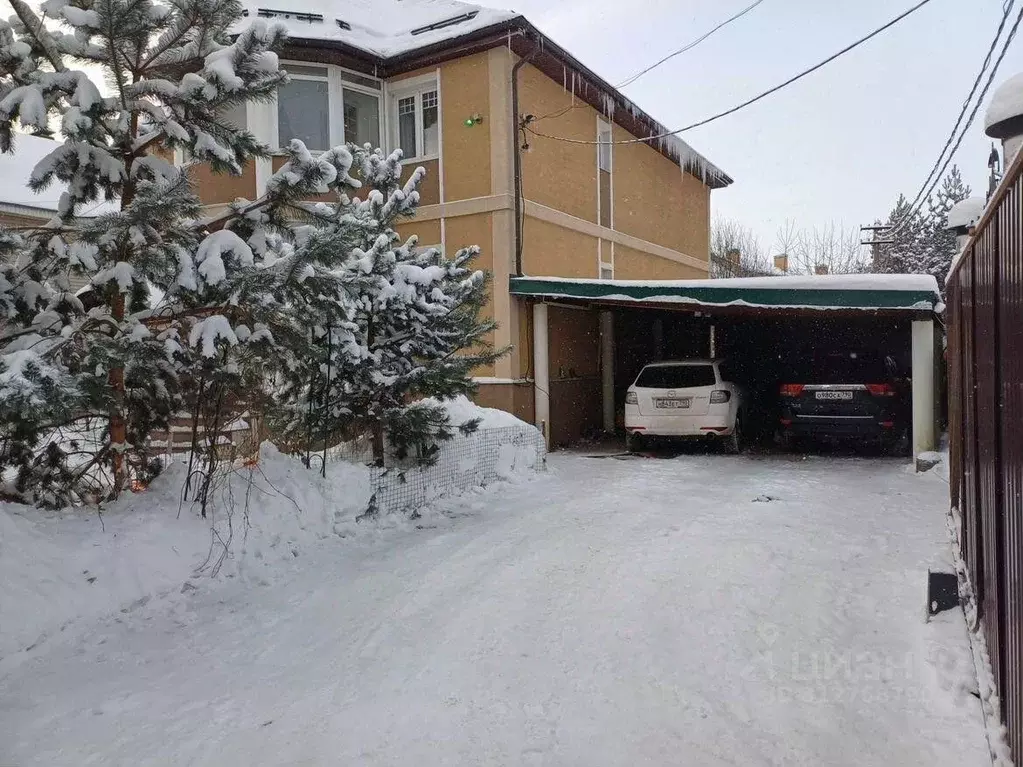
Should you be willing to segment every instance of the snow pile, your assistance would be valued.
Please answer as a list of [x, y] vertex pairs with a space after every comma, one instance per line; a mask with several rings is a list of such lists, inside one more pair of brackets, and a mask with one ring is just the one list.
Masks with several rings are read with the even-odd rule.
[[446, 403], [454, 426], [479, 417], [481, 425], [473, 435], [458, 435], [442, 445], [436, 466], [423, 469], [378, 469], [341, 461], [328, 461], [326, 479], [266, 442], [257, 467], [238, 467], [214, 487], [210, 518], [204, 521], [190, 505], [179, 503], [188, 465], [174, 462], [144, 493], [128, 495], [100, 513], [87, 508], [50, 512], [16, 504], [0, 504], [0, 659], [43, 642], [73, 622], [133, 610], [156, 598], [173, 598], [196, 588], [197, 579], [213, 576], [234, 578], [263, 587], [302, 564], [303, 554], [324, 541], [356, 536], [376, 529], [408, 526], [408, 516], [420, 516], [426, 504], [541, 469], [544, 462], [544, 442], [537, 429], [502, 411], [478, 407], [462, 396]]
[[476, 419], [480, 422], [477, 430], [469, 434], [455, 433], [452, 439], [440, 443], [436, 461], [430, 466], [409, 465], [377, 470], [373, 483], [373, 505], [375, 511], [390, 514], [418, 514], [422, 508], [441, 498], [486, 487], [496, 482], [512, 480], [519, 476], [529, 476], [545, 468], [546, 448], [543, 436], [537, 428], [504, 411], [478, 406], [463, 396], [442, 402], [432, 399], [423, 400], [428, 404], [442, 404], [448, 411], [452, 425], [456, 427]]
[[493, 408], [488, 408], [477, 405], [464, 396], [459, 396], [449, 400], [440, 402], [432, 398], [425, 399], [422, 403], [430, 405], [442, 404], [447, 410], [452, 423], [458, 425], [474, 419], [480, 419], [479, 429], [484, 430], [509, 427], [533, 429], [533, 427], [527, 424], [508, 412]]
[[986, 203], [983, 197], [970, 197], [954, 205], [948, 212], [946, 225], [947, 229], [969, 228], [975, 226], [979, 221], [983, 213]]
[[60, 631], [71, 621], [129, 610], [159, 596], [175, 594], [193, 587], [189, 580], [209, 575], [242, 576], [263, 585], [273, 579], [282, 566], [297, 562], [303, 550], [327, 538], [351, 535], [357, 516], [366, 510], [370, 496], [370, 474], [368, 468], [344, 463], [330, 463], [326, 480], [266, 443], [258, 468], [238, 468], [215, 492], [210, 520], [204, 520], [188, 505], [178, 507], [187, 465], [174, 464], [143, 493], [127, 496], [100, 514], [90, 508], [51, 512], [14, 504], [0, 504], [0, 637], [0, 658], [31, 646]]
[[985, 131], [990, 135], [989, 129], [1001, 122], [1023, 115], [1023, 73], [1019, 73], [1010, 78], [997, 88], [991, 99], [985, 114]]

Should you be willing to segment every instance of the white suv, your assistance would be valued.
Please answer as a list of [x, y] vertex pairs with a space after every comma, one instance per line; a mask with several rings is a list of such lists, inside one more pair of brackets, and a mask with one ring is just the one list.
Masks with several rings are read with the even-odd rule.
[[703, 360], [660, 362], [645, 366], [626, 394], [624, 420], [630, 452], [639, 449], [648, 437], [702, 437], [716, 439], [726, 438], [725, 446], [733, 453], [741, 451], [744, 398], [742, 387], [723, 379], [721, 368], [722, 360]]

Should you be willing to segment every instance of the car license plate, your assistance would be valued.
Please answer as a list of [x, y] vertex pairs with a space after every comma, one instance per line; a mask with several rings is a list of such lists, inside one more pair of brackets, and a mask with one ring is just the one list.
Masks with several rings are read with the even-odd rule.
[[664, 409], [680, 409], [689, 408], [691, 404], [691, 398], [654, 398], [654, 404], [655, 408]]
[[817, 400], [853, 400], [853, 391], [817, 391], [815, 395]]

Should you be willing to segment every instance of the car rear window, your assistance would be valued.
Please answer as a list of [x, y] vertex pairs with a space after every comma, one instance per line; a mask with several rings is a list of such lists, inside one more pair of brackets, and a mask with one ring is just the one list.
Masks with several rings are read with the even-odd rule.
[[660, 365], [647, 367], [643, 369], [636, 381], [635, 386], [642, 388], [653, 388], [657, 389], [674, 388], [684, 388], [710, 386], [716, 383], [713, 365]]
[[871, 354], [866, 355], [846, 352], [823, 355], [815, 359], [810, 367], [803, 372], [804, 383], [839, 384], [856, 384], [886, 382], [889, 377], [883, 359], [879, 356]]

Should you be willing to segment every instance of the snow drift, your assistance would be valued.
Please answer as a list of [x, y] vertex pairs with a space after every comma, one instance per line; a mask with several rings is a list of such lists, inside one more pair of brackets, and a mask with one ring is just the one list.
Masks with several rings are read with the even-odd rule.
[[405, 527], [433, 500], [538, 469], [543, 463], [543, 441], [537, 429], [504, 412], [478, 407], [463, 397], [446, 403], [455, 425], [474, 418], [482, 419], [479, 432], [443, 443], [437, 465], [425, 469], [383, 470], [341, 461], [329, 461], [326, 479], [265, 442], [257, 467], [236, 467], [217, 487], [208, 520], [180, 500], [187, 469], [185, 463], [173, 463], [145, 492], [126, 496], [100, 512], [90, 507], [53, 512], [15, 504], [0, 504], [0, 660], [43, 641], [77, 621], [130, 610], [157, 598], [172, 598], [195, 588], [199, 579], [217, 576], [266, 585], [302, 563], [302, 554], [313, 546], [387, 528]]

